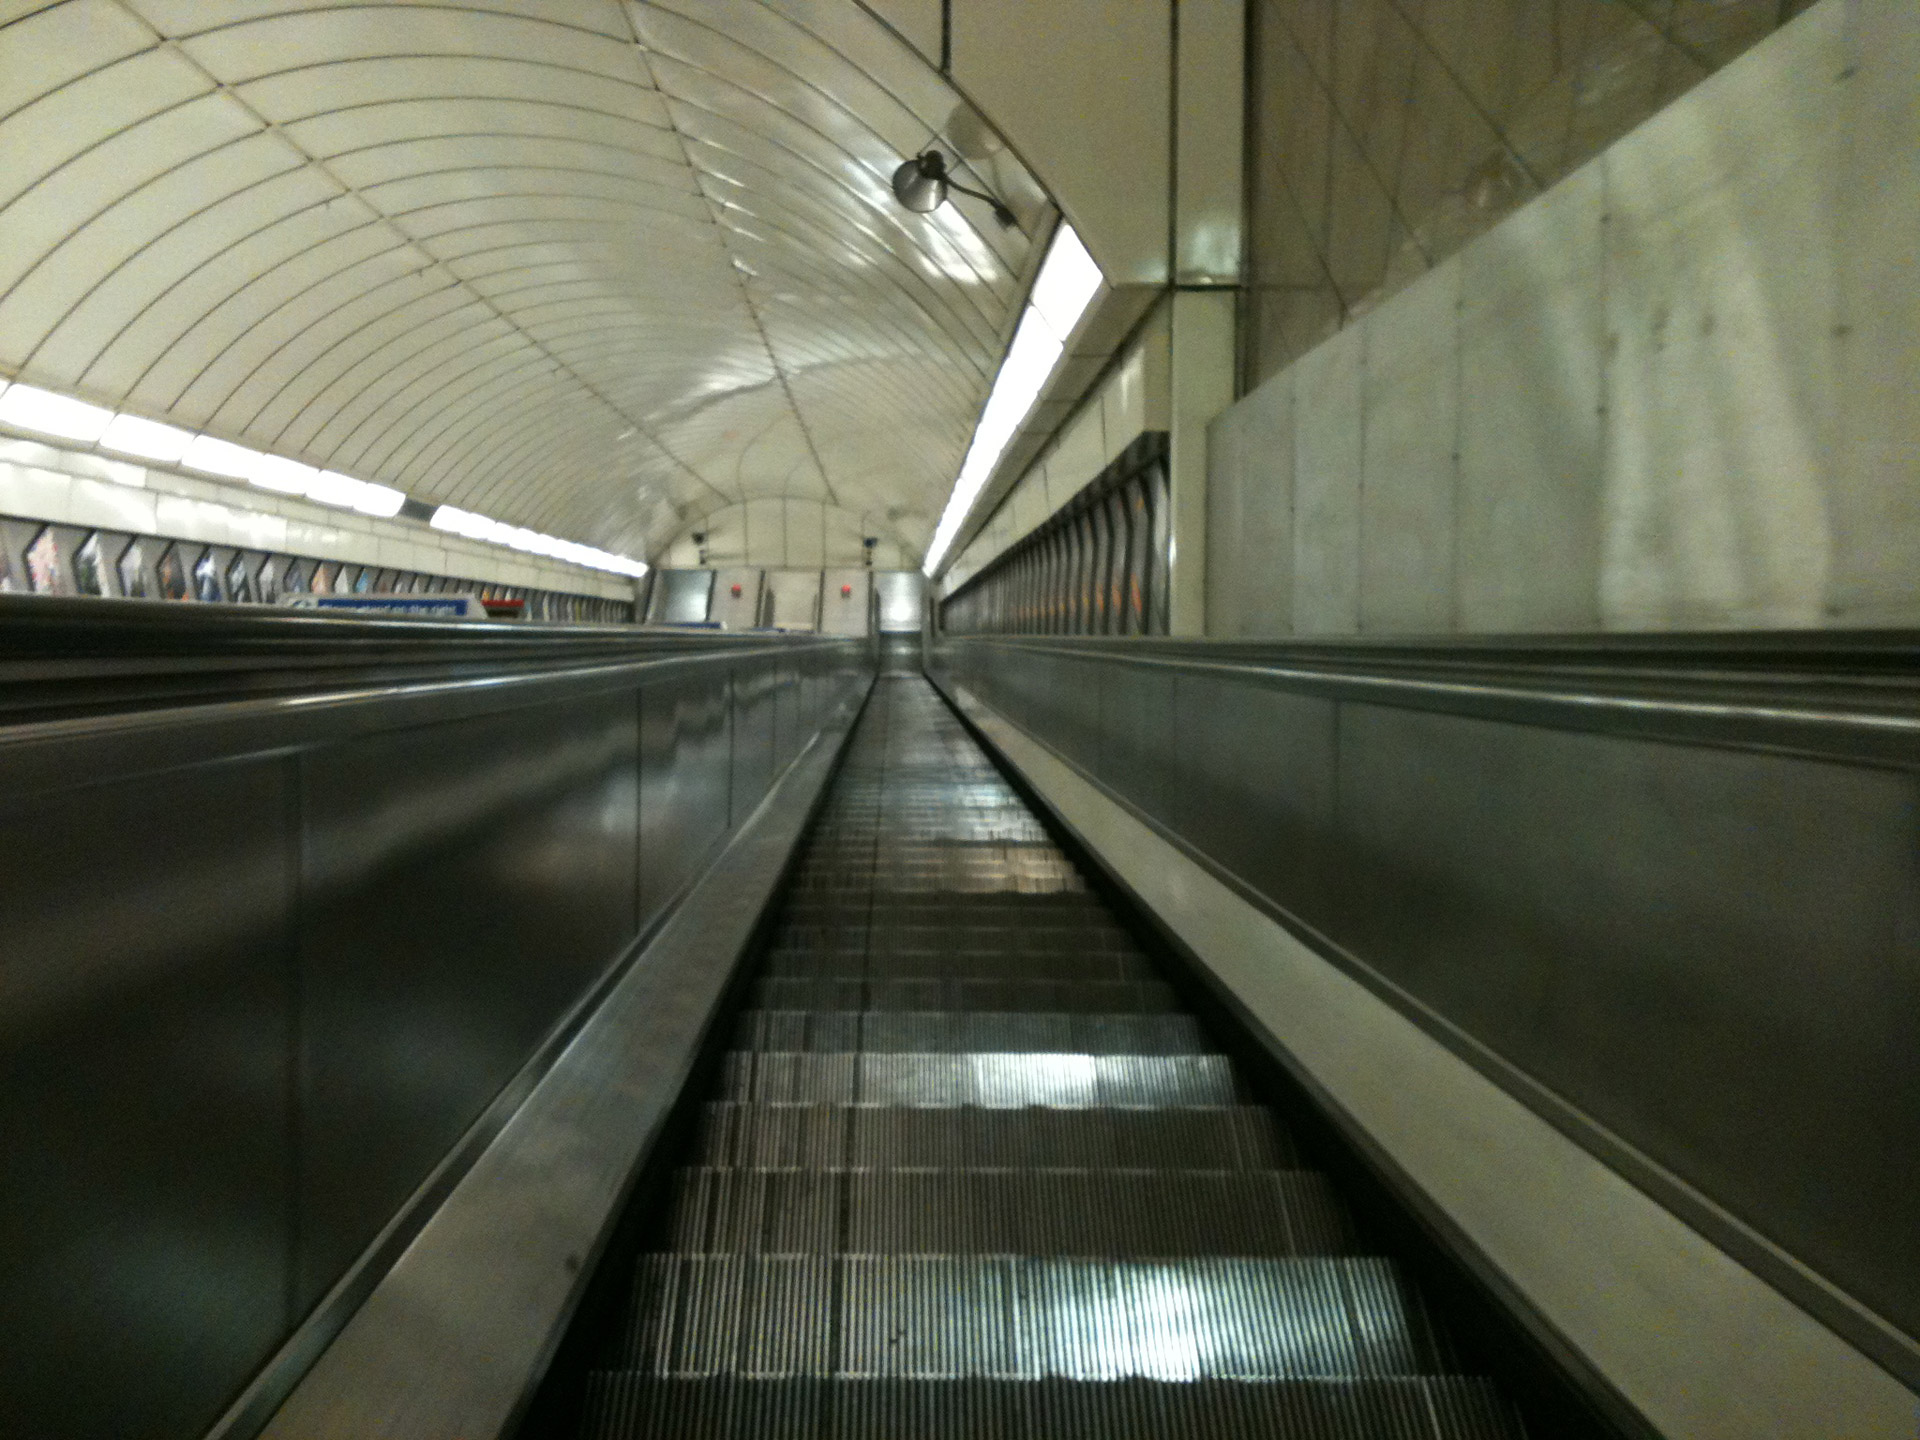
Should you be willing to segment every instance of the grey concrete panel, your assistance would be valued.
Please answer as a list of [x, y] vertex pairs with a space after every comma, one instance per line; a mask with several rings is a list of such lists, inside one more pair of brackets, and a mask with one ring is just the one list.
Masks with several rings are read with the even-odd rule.
[[1817, 624], [1824, 614], [1829, 546], [1827, 498], [1835, 455], [1838, 206], [1846, 134], [1841, 121], [1844, 11], [1828, 6], [1804, 17], [1618, 143], [1602, 158], [1607, 198], [1606, 298], [1609, 345], [1605, 467], [1607, 496], [1601, 586], [1603, 622], [1611, 628], [1770, 626]]
[[1474, 632], [1583, 631], [1598, 628], [1604, 329], [1602, 278], [1605, 201], [1602, 170], [1596, 164], [1577, 172], [1463, 252], [1459, 334], [1461, 377], [1458, 601], [1460, 628]]
[[1920, 393], [1913, 380], [1920, 371], [1920, 286], [1914, 280], [1912, 218], [1920, 209], [1920, 111], [1913, 103], [1912, 77], [1920, 71], [1920, 27], [1909, 7], [1885, 1], [1853, 7], [1851, 44], [1838, 80], [1846, 149], [1842, 157], [1835, 231], [1839, 249], [1837, 471], [1829, 500], [1833, 555], [1828, 581], [1828, 609], [1842, 624], [1912, 623], [1914, 577], [1920, 576], [1920, 485]]
[[1360, 509], [1362, 388], [1364, 328], [1352, 326], [1303, 358], [1295, 369], [1293, 576], [1292, 610], [1295, 631], [1301, 634], [1350, 635], [1359, 630]]
[[1291, 374], [1275, 377], [1216, 419], [1209, 429], [1208, 634], [1227, 638], [1280, 636], [1291, 632], [1293, 613], [1294, 389]]
[[1407, 292], [1401, 303], [1370, 317], [1366, 342], [1360, 504], [1360, 630], [1380, 634], [1436, 633], [1456, 628], [1455, 590], [1460, 384], [1457, 338], [1461, 269], [1457, 258], [1444, 263]]

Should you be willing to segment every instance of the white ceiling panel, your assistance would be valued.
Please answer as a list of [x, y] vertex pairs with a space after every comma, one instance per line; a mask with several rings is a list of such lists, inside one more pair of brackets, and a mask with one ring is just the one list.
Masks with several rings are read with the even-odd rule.
[[[1053, 210], [1037, 183], [925, 60], [852, 0], [562, 0], [354, 5], [257, 0], [65, 0], [0, 27], [0, 379], [11, 375], [609, 549], [653, 556], [711, 515], [804, 506], [809, 556], [878, 534], [912, 563], [945, 501]], [[1002, 193], [1022, 223], [1005, 232], [972, 200], [911, 216], [891, 200], [890, 170], [929, 142], [943, 144], [964, 178]], [[785, 556], [785, 523], [760, 527]]]

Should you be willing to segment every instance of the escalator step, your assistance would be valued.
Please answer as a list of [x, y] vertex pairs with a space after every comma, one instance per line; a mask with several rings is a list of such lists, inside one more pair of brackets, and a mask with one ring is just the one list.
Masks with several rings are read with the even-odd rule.
[[737, 1101], [863, 1103], [934, 1107], [977, 1106], [986, 1108], [1205, 1105], [1235, 1104], [1243, 1098], [1228, 1060], [1220, 1055], [1118, 1056], [1059, 1053], [960, 1055], [733, 1051], [726, 1054], [718, 1098]]
[[1172, 1435], [1200, 1440], [1298, 1440], [1334, 1436], [1355, 1440], [1521, 1440], [1521, 1433], [1491, 1384], [1474, 1378], [1434, 1377], [1322, 1380], [1164, 1382], [1138, 1379], [1099, 1382], [932, 1379], [917, 1380], [665, 1378], [616, 1371], [595, 1377], [589, 1393], [587, 1436], [594, 1440], [657, 1435], [699, 1440], [1057, 1440], [1064, 1436], [1098, 1436], [1105, 1440], [1164, 1440]]
[[912, 1377], [1230, 1379], [1333, 1378], [1437, 1373], [1443, 1368], [1415, 1300], [1387, 1260], [1376, 1258], [1229, 1258], [1117, 1261], [1047, 1257], [845, 1256], [693, 1256], [645, 1255], [617, 1367], [660, 1375]]
[[697, 1158], [704, 1165], [830, 1168], [996, 1168], [1013, 1167], [1249, 1169], [1287, 1168], [1299, 1158], [1267, 1109], [1252, 1106], [1143, 1109], [1058, 1109], [908, 1108], [881, 1105], [769, 1104], [714, 1103], [706, 1107]]
[[940, 1054], [1061, 1052], [1094, 1055], [1159, 1055], [1204, 1054], [1212, 1049], [1194, 1018], [1186, 1014], [1116, 1015], [1033, 1012], [985, 1012], [901, 1011], [865, 1014], [846, 1011], [756, 1010], [744, 1012], [736, 1028], [735, 1047], [742, 1050]]
[[680, 1253], [785, 1254], [818, 1253], [1152, 1257], [1335, 1255], [1353, 1251], [1352, 1229], [1324, 1177], [1313, 1171], [1249, 1171], [688, 1169], [679, 1174], [670, 1243]]
[[966, 981], [1005, 981], [1043, 979], [1061, 982], [1149, 981], [1159, 978], [1150, 962], [1142, 955], [1081, 950], [1046, 954], [1011, 951], [873, 950], [863, 952], [777, 951], [769, 957], [765, 973], [770, 977], [917, 979], [942, 979]]
[[1162, 981], [1065, 982], [1035, 979], [1002, 981], [782, 978], [757, 981], [750, 1003], [759, 1008], [822, 1011], [1020, 1011], [1066, 1013], [1172, 1013], [1179, 1009], [1174, 989]]

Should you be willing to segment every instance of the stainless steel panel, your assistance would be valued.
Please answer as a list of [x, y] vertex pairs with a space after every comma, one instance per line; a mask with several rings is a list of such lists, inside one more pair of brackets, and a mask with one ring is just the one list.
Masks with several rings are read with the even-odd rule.
[[714, 578], [712, 570], [662, 570], [658, 572], [653, 587], [648, 619], [652, 623], [679, 624], [700, 624], [708, 621]]
[[[293, 1373], [269, 1358], [295, 1325], [330, 1327], [305, 1307], [364, 1254], [361, 1248], [639, 929], [638, 900], [656, 908], [676, 894], [728, 829], [732, 766], [772, 775], [770, 723], [733, 749], [728, 670], [760, 684], [802, 659], [816, 677], [816, 713], [863, 680], [860, 648], [618, 634], [326, 622], [88, 599], [89, 621], [48, 600], [10, 628], [5, 690], [16, 723], [0, 729], [0, 1065], [0, 1121], [12, 1147], [0, 1193], [0, 1311], [10, 1340], [0, 1363], [6, 1420], [34, 1435], [198, 1435], [258, 1368], [249, 1396]], [[647, 690], [649, 829], [640, 831], [641, 690]], [[57, 683], [34, 654], [65, 656]]]
[[1175, 728], [1175, 677], [1168, 671], [1132, 666], [1099, 666], [1090, 677], [1098, 689], [1098, 768], [1129, 800], [1157, 814], [1168, 804], [1170, 771], [1164, 758], [1177, 752], [1175, 743], [1186, 744], [1186, 736]]
[[[1899, 1137], [1920, 1133], [1920, 865], [1920, 763], [1914, 759], [1911, 639], [1864, 645], [1839, 636], [1754, 638], [1682, 637], [1513, 642], [1485, 647], [1253, 646], [956, 641], [941, 644], [932, 665], [1073, 760], [1274, 906], [1310, 925], [1359, 976], [1898, 1374], [1920, 1376], [1920, 1160]], [[1155, 699], [1135, 676], [1145, 658], [1176, 681], [1174, 714], [1158, 756], [1149, 748]], [[1094, 746], [1078, 699], [1097, 673], [1101, 707]]]
[[293, 1015], [289, 916], [295, 860], [289, 832], [292, 780], [284, 759], [198, 766], [127, 783], [88, 786], [85, 751], [69, 752], [70, 788], [6, 796], [0, 813], [0, 1131], [7, 1139], [0, 1181], [0, 1402], [7, 1433], [40, 1437], [196, 1434], [288, 1325], [293, 1153], [288, 1111]]
[[1920, 967], [1913, 964], [1920, 935], [1914, 842], [1920, 815], [1913, 776], [1768, 755], [1640, 743], [1454, 717], [1348, 706], [1340, 726], [1341, 890], [1331, 933], [1475, 1036], [1873, 1306], [1920, 1335], [1920, 1150], [1888, 1138], [1920, 1133]]
[[318, 750], [303, 761], [303, 920], [300, 947], [302, 1044], [298, 1302], [303, 1310], [342, 1272], [516, 1070], [538, 1041], [635, 933], [637, 716], [631, 698], [617, 695], [598, 702], [536, 707], [450, 725], [374, 735]]
[[882, 571], [874, 574], [874, 583], [880, 600], [879, 621], [882, 633], [889, 634], [919, 633], [922, 622], [925, 586], [924, 577], [917, 571]]
[[822, 575], [818, 570], [776, 570], [767, 572], [767, 581], [772, 600], [771, 625], [782, 630], [800, 632], [813, 632], [820, 628]]
[[729, 797], [731, 824], [738, 827], [762, 800], [776, 778], [774, 692], [768, 666], [763, 662], [736, 665], [732, 671], [731, 779]]
[[1174, 731], [1180, 738], [1177, 763], [1170, 770], [1161, 812], [1182, 835], [1266, 895], [1287, 896], [1289, 907], [1311, 924], [1327, 924], [1327, 889], [1341, 871], [1335, 819], [1336, 706], [1329, 700], [1231, 680], [1181, 674], [1178, 685]]
[[728, 682], [726, 670], [706, 669], [648, 683], [641, 694], [640, 793], [640, 925], [650, 924], [703, 866], [729, 823], [731, 770]]

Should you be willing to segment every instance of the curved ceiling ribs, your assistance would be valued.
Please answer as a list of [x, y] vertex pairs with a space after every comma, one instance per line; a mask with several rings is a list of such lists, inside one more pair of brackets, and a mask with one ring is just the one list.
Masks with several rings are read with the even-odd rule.
[[[943, 80], [852, 0], [690, 0], [333, 4], [264, 0], [63, 0], [0, 28], [0, 372], [531, 527], [646, 557], [717, 512], [784, 498], [846, 512], [828, 530], [884, 534], [915, 561], [944, 502], [1020, 301], [1030, 242], [1052, 218], [1046, 196]], [[972, 165], [1023, 221], [1007, 232], [970, 200], [922, 217], [892, 203], [890, 169], [933, 139]]]

